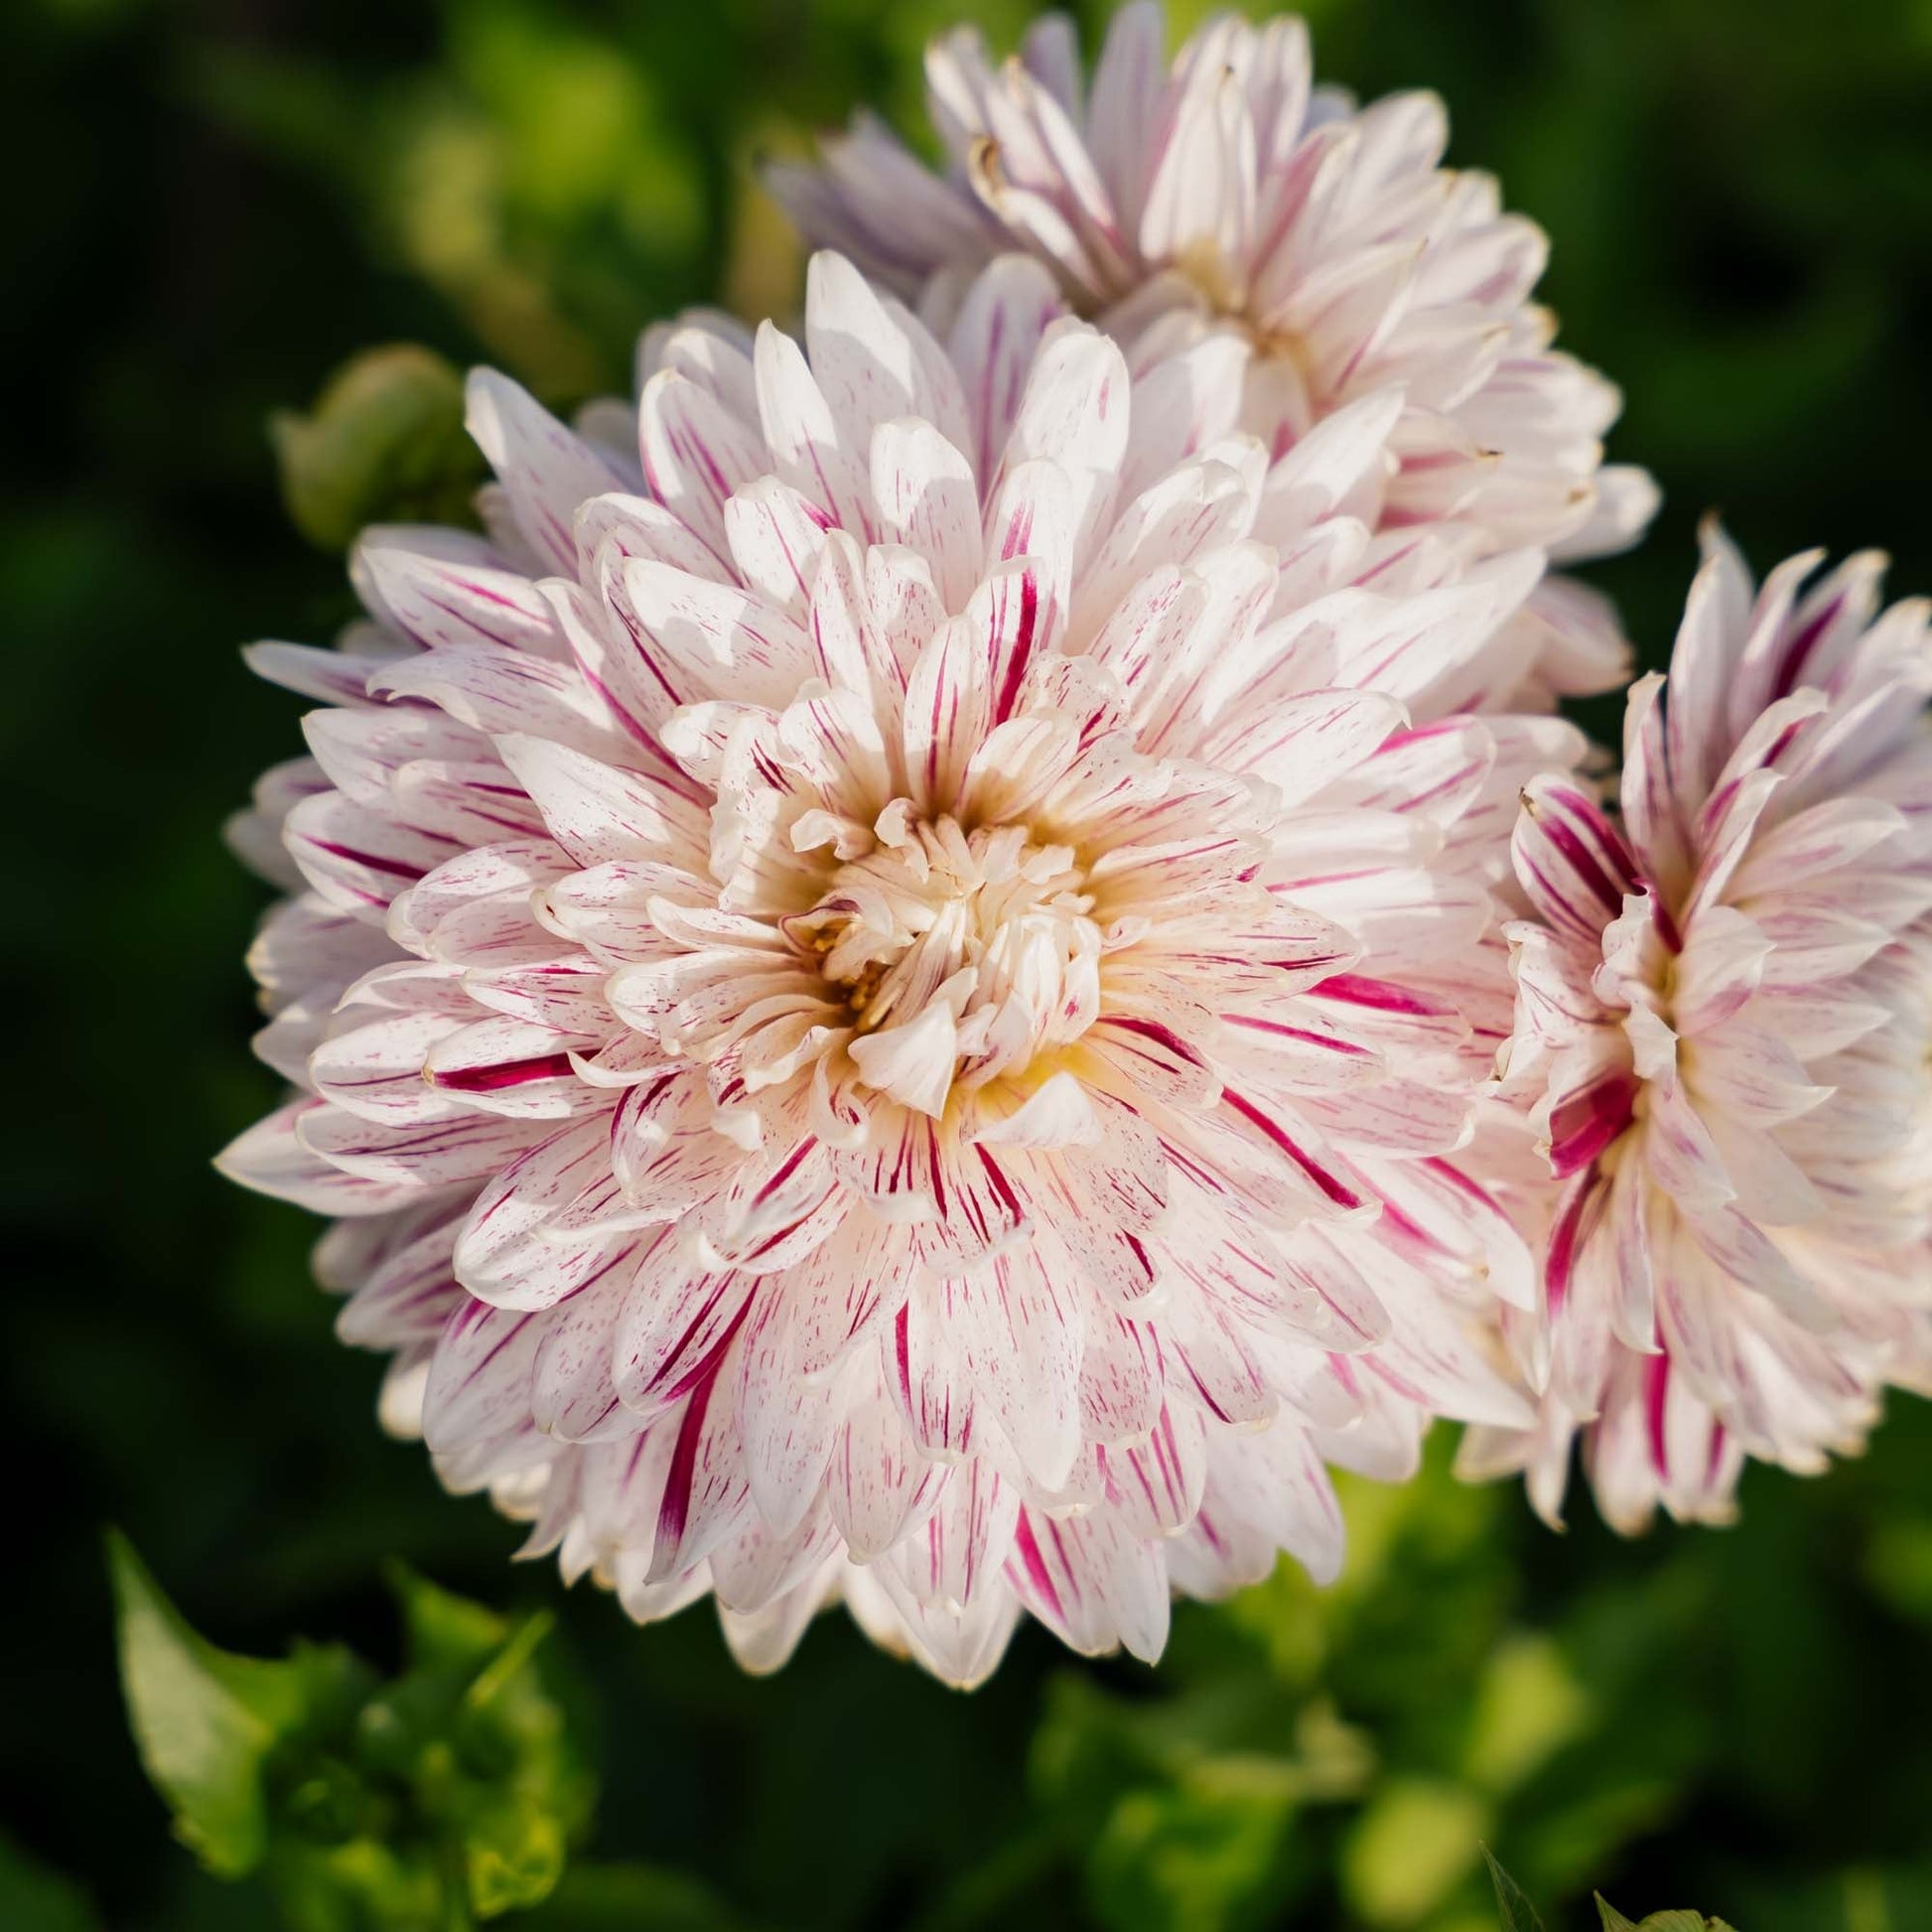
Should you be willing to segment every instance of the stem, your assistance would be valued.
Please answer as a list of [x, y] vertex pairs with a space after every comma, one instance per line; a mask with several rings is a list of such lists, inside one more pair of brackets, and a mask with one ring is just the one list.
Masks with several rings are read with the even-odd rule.
[[444, 1932], [476, 1932], [476, 1922], [469, 1907], [467, 1872], [461, 1841], [446, 1838], [439, 1847], [439, 1863], [442, 1869], [444, 1898]]

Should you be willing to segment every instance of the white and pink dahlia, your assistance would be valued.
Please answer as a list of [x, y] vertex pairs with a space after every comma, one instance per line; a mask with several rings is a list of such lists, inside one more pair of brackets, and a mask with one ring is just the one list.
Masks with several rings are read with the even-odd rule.
[[[1228, 15], [1211, 19], [1168, 63], [1162, 8], [1139, 0], [1116, 15], [1089, 83], [1084, 82], [1073, 28], [1063, 15], [1040, 20], [1017, 57], [996, 66], [976, 30], [963, 26], [932, 43], [925, 58], [931, 118], [950, 165], [936, 177], [870, 114], [822, 144], [821, 165], [772, 168], [770, 187], [812, 242], [835, 247], [933, 315], [949, 314], [959, 286], [997, 252], [1023, 248], [1049, 267], [1074, 304], [1124, 343], [1136, 371], [1186, 345], [1222, 345], [1243, 395], [1241, 424], [1277, 457], [1336, 409], [1394, 384], [1404, 396], [1381, 514], [1388, 525], [1442, 524], [1489, 550], [1531, 545], [1574, 558], [1619, 549], [1638, 536], [1656, 504], [1654, 483], [1640, 469], [1602, 466], [1602, 438], [1621, 407], [1615, 387], [1553, 345], [1555, 318], [1531, 301], [1548, 243], [1533, 221], [1503, 212], [1492, 177], [1444, 169], [1447, 111], [1434, 93], [1405, 92], [1358, 110], [1346, 93], [1313, 85], [1306, 25], [1287, 16], [1258, 27]], [[1572, 584], [1538, 596], [1546, 649], [1538, 684], [1557, 693], [1609, 690], [1628, 673], [1620, 639], [1598, 604]]]
[[1283, 1549], [1328, 1578], [1342, 1535], [1325, 1463], [1402, 1475], [1433, 1414], [1525, 1428], [1533, 1411], [1488, 1352], [1498, 1299], [1534, 1305], [1530, 1254], [1457, 1156], [1510, 1009], [1506, 954], [1490, 918], [1521, 781], [1584, 748], [1555, 720], [1468, 714], [1495, 685], [1538, 554], [1466, 564], [1377, 521], [1401, 396], [1370, 394], [1273, 460], [1190, 350], [1131, 372], [1115, 343], [1069, 316], [1038, 263], [1003, 257], [970, 285], [942, 341], [835, 256], [812, 263], [803, 342], [707, 319], [650, 334], [638, 408], [602, 405], [572, 434], [500, 376], [473, 378], [471, 427], [495, 472], [484, 538], [421, 529], [368, 532], [354, 564], [369, 618], [334, 651], [258, 645], [255, 668], [313, 698], [309, 759], [269, 774], [242, 841], [293, 886], [252, 958], [273, 1016], [260, 1049], [301, 1091], [224, 1155], [235, 1178], [338, 1218], [319, 1255], [347, 1338], [392, 1351], [386, 1419], [423, 1436], [452, 1488], [482, 1488], [645, 1620], [711, 1592], [747, 1665], [773, 1667], [827, 1600], [955, 1683], [990, 1672], [1024, 1609], [1082, 1651], [1160, 1652], [1172, 1590], [1214, 1596], [1267, 1574]]
[[1932, 980], [1924, 916], [1932, 906], [1932, 635], [1922, 600], [1876, 615], [1882, 558], [1862, 554], [1811, 585], [1818, 553], [1785, 562], [1755, 595], [1743, 562], [1714, 527], [1665, 680], [1646, 676], [1629, 696], [1619, 816], [1565, 777], [1532, 784], [1514, 840], [1516, 871], [1537, 917], [1511, 928], [1520, 998], [1505, 1086], [1528, 1097], [1561, 1187], [1547, 1244], [1549, 1388], [1535, 1433], [1474, 1431], [1464, 1447], [1469, 1471], [1526, 1467], [1539, 1508], [1555, 1517], [1578, 1430], [1600, 1508], [1617, 1527], [1641, 1528], [1659, 1504], [1680, 1519], [1724, 1520], [1746, 1456], [1809, 1472], [1862, 1444], [1887, 1382], [1926, 1387], [1932, 1364]]

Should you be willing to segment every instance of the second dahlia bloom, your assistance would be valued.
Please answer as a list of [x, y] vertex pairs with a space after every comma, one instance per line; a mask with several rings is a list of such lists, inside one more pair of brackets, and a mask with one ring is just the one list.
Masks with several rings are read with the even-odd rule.
[[[1430, 92], [1400, 93], [1358, 110], [1344, 92], [1314, 85], [1303, 21], [1212, 18], [1168, 62], [1162, 8], [1143, 0], [1118, 12], [1088, 82], [1065, 16], [1040, 20], [1017, 57], [996, 66], [975, 29], [957, 28], [927, 49], [928, 103], [949, 167], [936, 177], [870, 115], [824, 143], [820, 167], [774, 167], [770, 185], [812, 242], [839, 247], [871, 272], [943, 314], [966, 278], [996, 253], [1022, 247], [1049, 266], [1075, 303], [1124, 343], [1137, 365], [1192, 341], [1245, 344], [1243, 425], [1278, 456], [1328, 414], [1369, 393], [1399, 384], [1407, 403], [1390, 447], [1397, 462], [1383, 513], [1389, 523], [1462, 525], [1497, 550], [1531, 543], [1568, 557], [1603, 554], [1633, 541], [1655, 507], [1655, 487], [1642, 470], [1601, 466], [1601, 440], [1621, 406], [1614, 386], [1553, 345], [1555, 319], [1531, 300], [1548, 251], [1539, 227], [1502, 209], [1493, 178], [1441, 167], [1449, 130], [1443, 102]], [[1559, 690], [1608, 690], [1624, 675], [1621, 650], [1598, 621], [1572, 630], [1548, 669]], [[1542, 613], [1560, 626], [1577, 600], [1574, 592]]]
[[1567, 778], [1530, 785], [1515, 838], [1516, 872], [1538, 917], [1512, 928], [1520, 1000], [1504, 1085], [1527, 1097], [1561, 1184], [1546, 1247], [1550, 1386], [1535, 1433], [1472, 1431], [1463, 1454], [1469, 1472], [1526, 1466], [1539, 1508], [1556, 1515], [1577, 1431], [1600, 1507], [1617, 1527], [1640, 1528], [1659, 1503], [1679, 1518], [1724, 1519], [1744, 1457], [1810, 1472], [1863, 1442], [1887, 1382], [1925, 1387], [1932, 1370], [1932, 966], [1921, 920], [1932, 905], [1932, 636], [1922, 600], [1876, 615], [1881, 559], [1862, 554], [1808, 588], [1818, 555], [1790, 559], [1755, 594], [1741, 559], [1714, 528], [1665, 679], [1650, 675], [1630, 693], [1619, 818]]
[[440, 531], [370, 532], [355, 565], [371, 620], [334, 652], [263, 646], [257, 667], [328, 704], [306, 721], [314, 759], [270, 774], [243, 840], [300, 890], [265, 929], [254, 963], [275, 1014], [262, 1049], [302, 1090], [223, 1157], [236, 1178], [341, 1217], [319, 1257], [350, 1337], [395, 1351], [386, 1415], [422, 1432], [452, 1487], [485, 1487], [576, 1575], [591, 1570], [641, 1619], [712, 1592], [742, 1658], [769, 1668], [828, 1598], [956, 1683], [990, 1671], [1023, 1609], [1082, 1650], [1160, 1651], [1172, 1589], [1213, 1595], [1265, 1575], [1284, 1548], [1326, 1577], [1340, 1557], [1327, 1460], [1401, 1474], [1432, 1414], [1527, 1425], [1530, 1408], [1483, 1351], [1497, 1298], [1532, 1303], [1528, 1253], [1456, 1157], [1508, 1004], [1488, 901], [1520, 777], [1581, 744], [1557, 722], [1458, 715], [1541, 560], [1507, 556], [1399, 598], [1355, 582], [1394, 408], [1372, 397], [1280, 460], [1226, 428], [1234, 403], [1188, 363], [1133, 375], [1114, 342], [1067, 317], [1037, 264], [1002, 259], [969, 288], [942, 343], [834, 256], [813, 262], [803, 342], [706, 320], [651, 334], [638, 411], [605, 406], [575, 435], [498, 376], [473, 379], [472, 428], [497, 474], [487, 541]]

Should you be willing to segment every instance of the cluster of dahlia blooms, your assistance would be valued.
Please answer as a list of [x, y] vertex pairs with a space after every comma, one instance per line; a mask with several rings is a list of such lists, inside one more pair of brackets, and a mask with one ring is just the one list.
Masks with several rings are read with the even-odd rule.
[[1801, 598], [1802, 559], [1752, 597], [1725, 547], [1700, 577], [1669, 692], [1634, 690], [1620, 825], [1602, 803], [1604, 757], [1553, 712], [1557, 697], [1617, 684], [1627, 655], [1607, 606], [1549, 567], [1634, 537], [1654, 492], [1599, 461], [1615, 392], [1552, 348], [1530, 296], [1543, 244], [1481, 179], [1441, 171], [1442, 110], [1422, 96], [1363, 109], [1311, 86], [1301, 26], [1210, 24], [1167, 68], [1156, 10], [1119, 16], [1088, 89], [1057, 22], [1001, 69], [958, 35], [929, 57], [945, 180], [866, 122], [780, 186], [819, 252], [796, 335], [698, 313], [644, 334], [635, 405], [596, 404], [570, 429], [499, 374], [472, 377], [469, 425], [492, 470], [481, 533], [372, 528], [351, 565], [366, 616], [330, 649], [258, 644], [254, 668], [311, 699], [307, 756], [266, 775], [236, 843], [287, 891], [250, 955], [271, 1019], [257, 1045], [294, 1094], [222, 1156], [234, 1178], [333, 1217], [317, 1258], [347, 1340], [388, 1352], [384, 1421], [642, 1621], [709, 1594], [747, 1667], [774, 1668], [828, 1602], [954, 1684], [992, 1671], [1023, 1612], [1080, 1650], [1159, 1655], [1173, 1594], [1224, 1595], [1291, 1555], [1325, 1580], [1342, 1559], [1331, 1466], [1401, 1480], [1435, 1418], [1463, 1421], [1471, 1466], [1522, 1469], [1552, 1511], [1578, 1430], [1608, 1512], [1713, 1514], [1750, 1453], [1808, 1468], [1867, 1427], [1878, 1390], [1931, 1365], [1932, 1109], [1926, 1102], [1932, 759], [1919, 715], [1932, 675], [1922, 611], [1870, 621], [1874, 569], [1863, 558]]

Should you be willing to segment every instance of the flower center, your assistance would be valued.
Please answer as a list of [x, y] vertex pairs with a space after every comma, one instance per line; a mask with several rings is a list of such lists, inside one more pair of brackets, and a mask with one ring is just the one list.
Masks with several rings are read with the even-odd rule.
[[881, 816], [875, 850], [838, 868], [820, 904], [785, 923], [792, 939], [820, 958], [825, 979], [845, 993], [857, 1032], [849, 1049], [863, 1082], [921, 1112], [939, 1114], [955, 1084], [977, 1085], [1080, 1035], [1098, 1015], [1101, 937], [1081, 871], [1067, 846], [1035, 843], [1025, 826], [994, 826], [966, 832], [951, 816], [915, 823], [902, 802]]

